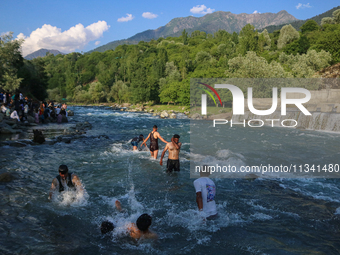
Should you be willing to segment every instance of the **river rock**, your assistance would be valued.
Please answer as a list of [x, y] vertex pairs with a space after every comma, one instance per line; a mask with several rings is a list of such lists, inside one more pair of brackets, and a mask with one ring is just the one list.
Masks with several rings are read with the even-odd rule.
[[63, 123], [67, 123], [68, 121], [67, 117], [65, 116], [67, 115], [62, 115], [62, 121]]
[[67, 110], [68, 116], [74, 116], [74, 112], [72, 110], [68, 110], [68, 112]]
[[132, 105], [129, 103], [124, 103], [123, 102], [122, 107], [130, 107]]
[[192, 115], [191, 118], [192, 119], [202, 119], [202, 116], [200, 114], [196, 113]]
[[160, 115], [161, 118], [165, 118], [169, 117], [169, 115], [167, 111], [162, 111]]
[[12, 125], [17, 124], [18, 121], [15, 119], [6, 119], [2, 121], [9, 125]]
[[34, 135], [33, 142], [41, 144], [45, 142], [45, 138], [42, 132], [43, 131], [37, 130], [33, 130]]
[[154, 109], [150, 109], [149, 111], [150, 113], [154, 112]]
[[8, 126], [2, 126], [0, 130], [0, 133], [3, 134], [15, 134], [16, 132], [17, 131]]
[[9, 182], [13, 180], [14, 178], [12, 174], [11, 176], [11, 174], [7, 172], [5, 173], [0, 174], [0, 182]]
[[170, 115], [170, 119], [176, 119], [177, 117], [178, 116], [174, 113], [171, 113]]
[[15, 147], [25, 147], [26, 145], [26, 144], [21, 142], [15, 141], [17, 142], [10, 143], [10, 146]]
[[33, 117], [29, 115], [27, 117], [27, 121], [30, 123], [34, 123], [35, 121], [34, 117]]

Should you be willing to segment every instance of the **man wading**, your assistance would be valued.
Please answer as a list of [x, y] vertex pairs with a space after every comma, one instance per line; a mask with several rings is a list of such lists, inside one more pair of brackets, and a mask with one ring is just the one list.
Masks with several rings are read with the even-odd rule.
[[65, 190], [78, 190], [82, 192], [84, 191], [80, 181], [77, 175], [68, 172], [68, 167], [65, 165], [60, 165], [59, 168], [59, 175], [54, 178], [52, 182], [49, 194], [49, 199], [51, 199], [54, 192], [57, 190], [61, 192]]
[[169, 154], [167, 164], [167, 172], [169, 173], [173, 171], [180, 171], [179, 155], [180, 149], [182, 144], [179, 141], [180, 136], [176, 134], [172, 137], [170, 144], [168, 142], [162, 153], [160, 161], [160, 165], [162, 166], [163, 162], [164, 161], [162, 161], [166, 151], [169, 150]]

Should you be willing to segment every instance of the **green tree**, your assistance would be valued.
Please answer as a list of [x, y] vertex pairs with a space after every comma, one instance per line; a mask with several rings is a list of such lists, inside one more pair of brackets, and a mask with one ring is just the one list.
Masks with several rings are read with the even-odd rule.
[[288, 77], [292, 76], [289, 73], [285, 72], [283, 68], [280, 64], [275, 61], [268, 63], [265, 58], [257, 56], [255, 52], [250, 51], [244, 56], [240, 55], [228, 61], [229, 67], [230, 68], [226, 71], [226, 75], [231, 78], [274, 78], [272, 77], [281, 78]]
[[256, 31], [254, 26], [250, 24], [245, 25], [240, 32], [238, 48], [238, 52], [243, 55], [244, 55], [249, 51], [255, 51], [255, 53], [258, 49], [258, 40], [257, 42], [258, 36], [258, 32]]
[[182, 33], [182, 41], [184, 45], [187, 45], [188, 43], [188, 34], [185, 29], [184, 29]]
[[278, 49], [282, 49], [284, 47], [288, 44], [299, 38], [300, 36], [298, 32], [291, 24], [281, 27], [280, 34], [278, 41], [277, 46]]
[[335, 24], [335, 22], [333, 18], [331, 17], [326, 17], [322, 19], [321, 22], [321, 26], [323, 26], [327, 24]]
[[20, 84], [23, 79], [17, 77], [18, 70], [23, 64], [23, 59], [20, 50], [21, 44], [24, 42], [21, 40], [12, 40], [13, 36], [13, 32], [5, 34], [0, 37], [0, 88], [6, 91], [11, 92], [15, 92], [20, 86]]
[[306, 34], [305, 33], [319, 30], [320, 28], [316, 21], [312, 20], [309, 20], [305, 22], [300, 28], [300, 29], [302, 33], [302, 34]]

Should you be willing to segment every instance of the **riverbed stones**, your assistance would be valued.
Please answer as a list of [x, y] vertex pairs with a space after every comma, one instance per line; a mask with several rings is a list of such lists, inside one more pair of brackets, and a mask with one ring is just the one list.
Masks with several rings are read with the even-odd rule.
[[178, 116], [174, 113], [171, 113], [169, 118], [172, 119], [176, 119], [177, 117]]
[[160, 115], [161, 118], [168, 118], [169, 116], [168, 112], [166, 111], [162, 111]]
[[68, 116], [74, 116], [74, 112], [72, 110], [68, 110], [68, 112], [67, 110]]
[[33, 117], [29, 115], [27, 117], [27, 121], [30, 123], [34, 123], [35, 121], [34, 117]]
[[13, 180], [14, 178], [15, 177], [11, 174], [7, 172], [5, 173], [0, 174], [0, 182], [9, 182]]
[[196, 113], [192, 115], [191, 118], [192, 119], [202, 119], [202, 116], [200, 114]]

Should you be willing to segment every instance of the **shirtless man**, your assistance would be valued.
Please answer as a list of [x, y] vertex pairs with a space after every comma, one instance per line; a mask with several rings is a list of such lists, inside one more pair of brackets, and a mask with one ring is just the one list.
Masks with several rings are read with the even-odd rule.
[[141, 145], [142, 148], [143, 143], [146, 147], [146, 143], [149, 138], [150, 138], [150, 148], [149, 148], [151, 153], [151, 157], [152, 157], [155, 159], [157, 159], [159, 147], [158, 149], [158, 138], [162, 141], [167, 144], [168, 142], [162, 138], [157, 130], [157, 126], [155, 124], [153, 127], [153, 130], [144, 141]]
[[167, 144], [163, 151], [161, 156], [160, 163], [161, 167], [163, 165], [163, 161], [162, 161], [166, 151], [169, 150], [169, 154], [167, 164], [167, 171], [165, 172], [169, 173], [173, 171], [172, 170], [176, 171], [180, 171], [179, 155], [180, 149], [182, 144], [179, 141], [180, 136], [177, 134], [176, 134], [171, 138], [171, 142]]
[[68, 167], [65, 165], [60, 165], [59, 168], [59, 175], [54, 178], [52, 182], [49, 194], [49, 199], [51, 199], [53, 194], [56, 190], [60, 192], [64, 191], [65, 189], [78, 190], [83, 192], [84, 190], [81, 184], [80, 180], [77, 175], [68, 172]]
[[[152, 217], [147, 214], [143, 214], [137, 219], [136, 223], [130, 223], [125, 227], [127, 227], [127, 231], [130, 236], [131, 237], [136, 240], [143, 239], [157, 239], [158, 237], [156, 233], [152, 231], [148, 230], [152, 222]], [[108, 221], [104, 221], [101, 226], [101, 230], [102, 234], [105, 234], [114, 230], [114, 224]], [[116, 200], [115, 204], [117, 209], [122, 212], [122, 209], [120, 201]]]

